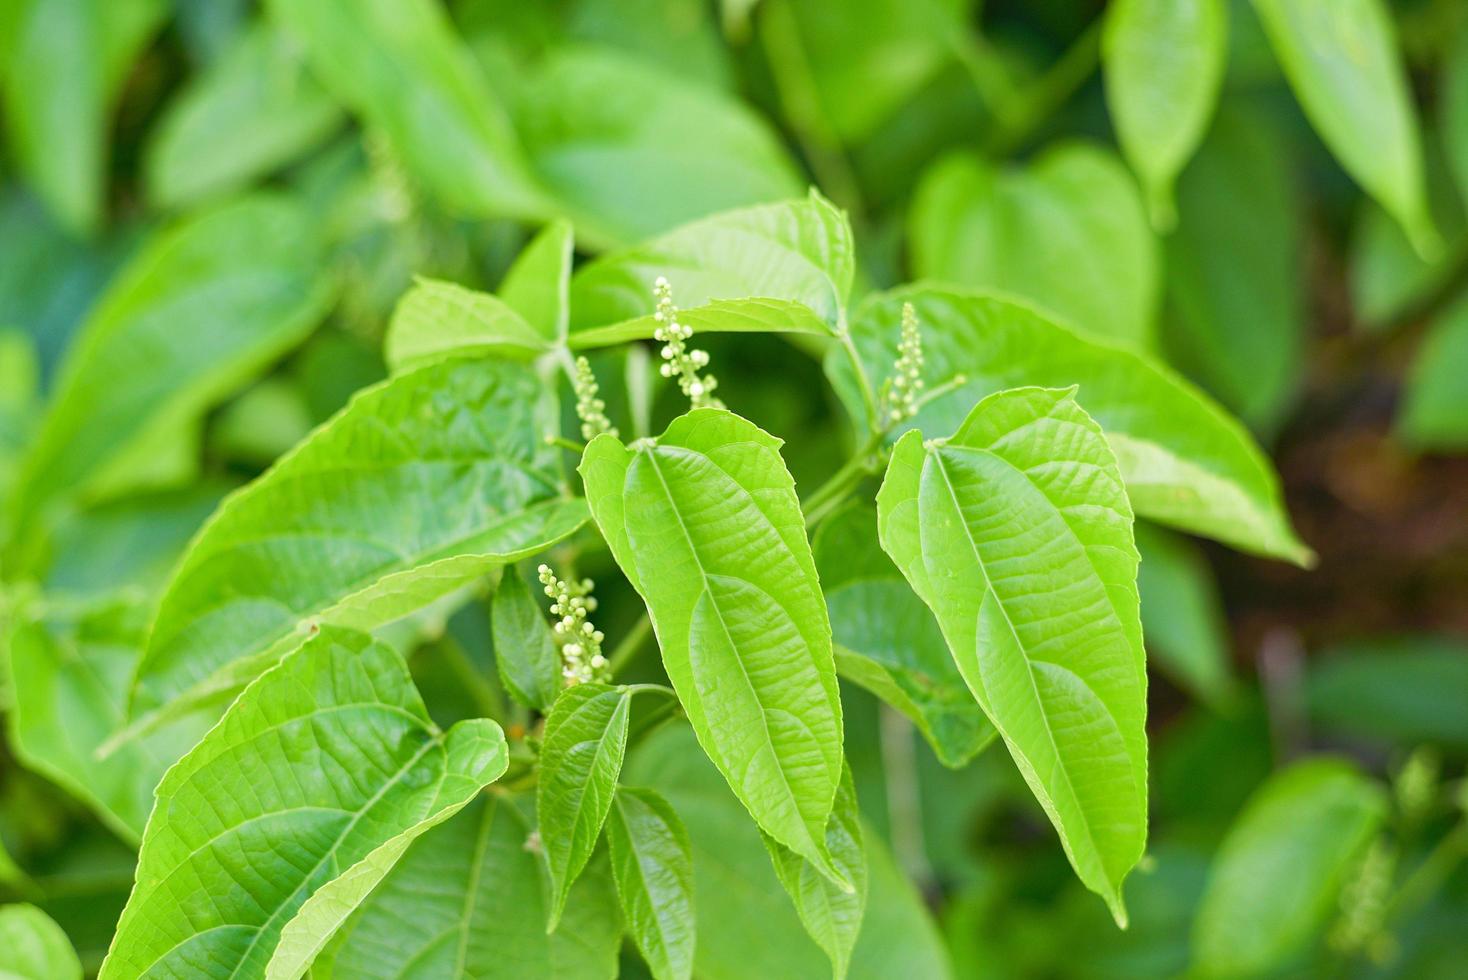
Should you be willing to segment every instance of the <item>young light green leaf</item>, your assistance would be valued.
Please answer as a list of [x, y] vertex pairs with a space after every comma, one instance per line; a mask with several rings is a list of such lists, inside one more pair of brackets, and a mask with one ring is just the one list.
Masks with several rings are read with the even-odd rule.
[[1102, 47], [1107, 102], [1123, 153], [1146, 189], [1154, 227], [1164, 231], [1172, 228], [1176, 217], [1171, 186], [1202, 139], [1217, 102], [1227, 54], [1227, 10], [1224, 0], [1121, 0], [1106, 7]]
[[997, 734], [975, 701], [951, 657], [936, 620], [880, 546], [877, 535], [877, 515], [870, 505], [850, 505], [820, 522], [812, 547], [832, 623], [837, 673], [871, 691], [910, 717], [945, 765], [961, 768]]
[[1222, 703], [1233, 687], [1229, 673], [1228, 632], [1216, 583], [1205, 560], [1195, 545], [1180, 536], [1150, 524], [1138, 523], [1135, 528], [1136, 543], [1141, 559], [1138, 576], [1142, 620], [1149, 658], [1193, 693], [1211, 704]]
[[550, 348], [550, 343], [540, 331], [529, 323], [510, 305], [494, 295], [465, 288], [449, 282], [420, 278], [398, 303], [390, 320], [384, 342], [385, 359], [392, 371], [399, 372], [448, 355], [470, 354], [528, 361]]
[[586, 518], [584, 502], [561, 496], [556, 450], [544, 443], [544, 435], [557, 429], [554, 397], [524, 365], [463, 359], [438, 362], [371, 387], [256, 481], [227, 499], [184, 555], [163, 597], [145, 655], [140, 663], [130, 712], [134, 718], [179, 698], [187, 700], [236, 689], [301, 639], [301, 628], [315, 621], [367, 629], [397, 619], [473, 581], [494, 567], [538, 552], [574, 531]]
[[571, 223], [558, 219], [546, 225], [524, 248], [506, 273], [497, 294], [516, 311], [550, 343], [564, 340], [569, 328], [570, 303], [569, 292], [574, 253], [574, 233]]
[[1083, 330], [1143, 348], [1152, 346], [1159, 285], [1157, 246], [1133, 178], [1111, 153], [1093, 145], [1069, 144], [1048, 151], [1025, 171], [1003, 171], [975, 157], [953, 156], [939, 162], [921, 179], [907, 225], [915, 276], [1012, 292], [1043, 306]]
[[132, 488], [147, 477], [159, 439], [195, 423], [203, 411], [301, 339], [326, 311], [330, 291], [316, 238], [305, 213], [285, 198], [258, 196], [233, 202], [189, 219], [161, 234], [121, 272], [95, 308], [68, 354], [46, 416], [25, 464], [15, 503], [15, 523], [21, 527], [52, 504]]
[[531, 845], [533, 822], [521, 813], [512, 797], [483, 794], [463, 811], [418, 840], [322, 952], [311, 968], [312, 980], [399, 980], [406, 976], [460, 980], [520, 980], [537, 976], [614, 980], [622, 934], [611, 877], [604, 859], [593, 859], [572, 889], [558, 931], [548, 935], [545, 930], [551, 888], [545, 864]]
[[167, 973], [204, 977], [299, 976], [321, 944], [415, 837], [459, 810], [507, 768], [507, 747], [498, 726], [485, 718], [463, 722], [444, 733], [432, 724], [399, 654], [362, 634], [328, 627], [248, 687], [212, 731], [164, 777], [144, 836], [135, 885], [100, 976], [105, 979]]
[[809, 198], [729, 211], [678, 228], [643, 245], [603, 257], [579, 270], [571, 282], [573, 347], [599, 346], [652, 336], [656, 324], [652, 315], [652, 287], [659, 276], [667, 276], [680, 311], [679, 318], [697, 332], [783, 330], [828, 334], [841, 324], [854, 273], [855, 255], [851, 230], [845, 215], [813, 190]]
[[1343, 760], [1316, 757], [1274, 774], [1252, 797], [1220, 846], [1194, 925], [1193, 942], [1195, 965], [1208, 975], [1259, 975], [1282, 967], [1310, 941], [1330, 915], [1345, 874], [1379, 828], [1387, 810], [1384, 790]]
[[149, 199], [166, 208], [178, 207], [240, 188], [290, 162], [325, 139], [344, 120], [341, 108], [306, 70], [300, 46], [270, 24], [263, 21], [236, 36], [228, 50], [176, 96], [166, 108], [145, 150], [145, 174]]
[[[1024, 304], [981, 292], [938, 286], [917, 286], [870, 297], [853, 317], [852, 336], [869, 377], [884, 377], [896, 357], [902, 304], [912, 302], [922, 325], [927, 390], [951, 389], [927, 401], [912, 423], [928, 432], [953, 431], [977, 399], [1001, 389], [1022, 385], [1080, 386], [1088, 410], [1104, 428], [1127, 484], [1128, 495], [1137, 514], [1253, 552], [1307, 564], [1313, 555], [1294, 535], [1284, 509], [1276, 473], [1248, 433], [1214, 403], [1165, 368], [1134, 352], [1075, 335]], [[828, 371], [854, 418], [864, 411], [846, 360], [836, 352], [828, 360]]]
[[0, 976], [10, 980], [80, 980], [83, 976], [82, 965], [65, 932], [43, 911], [29, 904], [0, 905]]
[[1051, 820], [1082, 883], [1105, 899], [1118, 923], [1126, 923], [1121, 884], [1143, 853], [1147, 826], [1146, 680], [1136, 584], [1138, 558], [1132, 535], [1132, 512], [1116, 460], [1099, 425], [1076, 404], [1073, 391], [1027, 388], [995, 393], [978, 404], [952, 437], [925, 444], [919, 432], [910, 430], [895, 446], [878, 499], [880, 543], [935, 614], [960, 670]]
[[619, 899], [631, 935], [656, 980], [687, 980], [692, 974], [696, 944], [693, 861], [688, 833], [672, 807], [659, 794], [647, 789], [619, 788], [610, 815], [607, 834], [612, 868]]
[[498, 674], [507, 692], [519, 703], [542, 712], [551, 707], [562, 687], [561, 658], [540, 599], [515, 568], [506, 568], [492, 602], [492, 636]]
[[1280, 63], [1310, 122], [1347, 172], [1402, 225], [1424, 258], [1442, 246], [1427, 207], [1418, 123], [1389, 10], [1383, 0], [1252, 0]]
[[838, 870], [854, 888], [849, 892], [839, 887], [807, 861], [765, 834], [761, 835], [781, 884], [790, 897], [807, 932], [830, 958], [835, 980], [844, 980], [860, 932], [867, 899], [868, 865], [856, 793], [850, 770], [845, 767], [826, 831], [827, 847]]
[[586, 449], [580, 468], [591, 510], [621, 569], [646, 601], [668, 673], [702, 745], [763, 831], [841, 882], [825, 844], [825, 831], [840, 777], [842, 758], [841, 708], [833, 662], [830, 627], [793, 482], [779, 453], [781, 442], [740, 417], [721, 410], [703, 409], [681, 416], [654, 442], [629, 449], [608, 434], [597, 437]]
[[594, 851], [613, 801], [626, 747], [631, 691], [601, 684], [585, 683], [570, 687], [557, 698], [547, 718], [540, 759], [540, 774], [537, 789], [537, 808], [541, 843], [546, 853], [552, 884], [552, 896], [547, 931], [555, 931], [570, 889]]
[[310, 65], [328, 89], [386, 138], [395, 154], [424, 187], [450, 209], [468, 215], [537, 218], [551, 214], [552, 208], [533, 176], [501, 102], [497, 100], [439, 4], [431, 0], [273, 0], [267, 5], [274, 22], [305, 45]]
[[1396, 424], [1397, 431], [1408, 445], [1422, 451], [1453, 452], [1468, 449], [1468, 387], [1463, 383], [1468, 366], [1468, 298], [1459, 301], [1436, 317], [1415, 354], [1405, 387], [1404, 398]]

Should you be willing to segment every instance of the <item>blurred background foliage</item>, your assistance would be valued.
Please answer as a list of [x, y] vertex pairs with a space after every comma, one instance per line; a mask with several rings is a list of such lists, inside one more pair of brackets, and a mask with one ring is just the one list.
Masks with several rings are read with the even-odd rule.
[[[1246, 851], [1257, 826], [1279, 827], [1260, 874], [1305, 877], [1311, 837], [1347, 842], [1325, 900], [1296, 895], [1288, 947], [1258, 951], [1259, 972], [1304, 976], [1461, 976], [1468, 957], [1464, 762], [1468, 748], [1468, 6], [1457, 0], [1393, 2], [1387, 52], [1402, 63], [1425, 153], [1425, 207], [1370, 174], [1392, 148], [1374, 140], [1382, 92], [1367, 86], [1345, 137], [1311, 125], [1308, 85], [1291, 84], [1259, 15], [1291, 3], [1227, 1], [1217, 107], [1173, 180], [1167, 157], [1131, 149], [1107, 103], [1116, 84], [1101, 2], [990, 0], [453, 0], [0, 0], [0, 472], [10, 673], [46, 668], [49, 708], [12, 704], [0, 776], [0, 890], [49, 911], [95, 970], [131, 882], [135, 845], [167, 747], [142, 743], [124, 763], [101, 766], [90, 752], [112, 729], [150, 605], [174, 558], [213, 506], [385, 372], [379, 346], [391, 307], [418, 274], [491, 289], [540, 223], [569, 217], [587, 257], [724, 208], [800, 195], [813, 183], [851, 214], [860, 251], [859, 292], [924, 277], [995, 287], [1026, 297], [1086, 329], [1163, 356], [1242, 418], [1277, 459], [1295, 522], [1320, 559], [1309, 572], [1140, 526], [1145, 627], [1152, 660], [1153, 830], [1149, 859], [1128, 890], [1134, 924], [1123, 934], [1073, 878], [1044, 818], [1001, 752], [951, 771], [863, 691], [846, 689], [848, 749], [865, 813], [929, 904], [959, 977], [1175, 977], [1221, 939], [1195, 921], [1219, 847]], [[812, 487], [843, 461], [848, 432], [808, 350], [775, 336], [707, 337], [729, 403], [786, 440], [796, 482]], [[401, 636], [434, 712], [446, 720], [473, 711], [459, 668], [492, 655], [483, 601]], [[1292, 791], [1346, 792], [1332, 762], [1290, 763], [1317, 753], [1344, 754], [1382, 780], [1380, 832], [1294, 813]], [[614, 420], [631, 413], [625, 379], [647, 371], [645, 350], [594, 357]], [[636, 619], [635, 596], [607, 593], [602, 618], [610, 636]], [[661, 420], [679, 409], [665, 386], [651, 412]]]

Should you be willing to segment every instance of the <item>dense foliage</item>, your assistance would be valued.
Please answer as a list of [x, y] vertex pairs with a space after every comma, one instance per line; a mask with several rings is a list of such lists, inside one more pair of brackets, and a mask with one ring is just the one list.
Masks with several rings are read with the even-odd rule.
[[1467, 958], [1468, 470], [1468, 160], [1468, 7], [1451, 0], [1131, 0], [979, 4], [962, 0], [265, 0], [0, 0], [0, 976], [344, 978], [1454, 976]]

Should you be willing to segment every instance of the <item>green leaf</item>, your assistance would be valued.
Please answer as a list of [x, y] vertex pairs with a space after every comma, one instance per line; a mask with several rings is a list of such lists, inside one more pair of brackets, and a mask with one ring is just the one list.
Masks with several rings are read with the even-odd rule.
[[1213, 705], [1221, 704], [1232, 691], [1233, 681], [1229, 672], [1228, 631], [1216, 583], [1208, 564], [1197, 547], [1187, 539], [1149, 524], [1139, 522], [1135, 528], [1136, 543], [1141, 559], [1138, 576], [1138, 586], [1147, 652], [1155, 663], [1194, 694]]
[[802, 182], [769, 124], [742, 102], [612, 50], [582, 46], [554, 47], [528, 80], [521, 95], [518, 128], [537, 177], [576, 223], [582, 239], [604, 246], [631, 243], [717, 211], [786, 198], [800, 192]]
[[305, 46], [310, 66], [329, 90], [387, 139], [393, 153], [430, 194], [454, 212], [475, 216], [545, 217], [552, 209], [532, 175], [507, 114], [452, 27], [442, 5], [431, 0], [272, 0], [267, 7], [276, 23]]
[[1116, 461], [1100, 428], [1076, 403], [1072, 391], [1026, 388], [997, 393], [979, 403], [951, 438], [926, 443], [912, 430], [896, 444], [877, 500], [882, 545], [936, 616], [959, 668], [1057, 830], [1080, 880], [1106, 900], [1119, 924], [1126, 923], [1121, 884], [1144, 851], [1147, 814], [1146, 682], [1136, 583], [1138, 558], [1132, 535], [1132, 512]]
[[1227, 9], [1223, 0], [1121, 0], [1106, 7], [1102, 49], [1107, 101], [1123, 154], [1146, 188], [1154, 227], [1169, 231], [1176, 219], [1171, 186], [1203, 138], [1217, 101], [1227, 55]]
[[540, 757], [537, 805], [541, 841], [547, 857], [552, 884], [552, 898], [547, 931], [555, 931], [572, 885], [592, 855], [612, 804], [626, 748], [631, 691], [591, 682], [568, 687], [556, 700], [547, 718]]
[[1112, 154], [1096, 146], [1072, 143], [1048, 151], [1026, 170], [1003, 170], [972, 156], [950, 156], [932, 167], [920, 181], [909, 217], [909, 245], [914, 276], [1007, 291], [1037, 303], [1086, 331], [1145, 348], [1152, 345], [1159, 284], [1157, 246], [1133, 178]]
[[1444, 137], [1448, 169], [1453, 179], [1461, 201], [1468, 202], [1468, 32], [1459, 31], [1457, 39], [1448, 50], [1443, 62], [1439, 82], [1439, 128]]
[[[939, 286], [918, 286], [870, 297], [853, 318], [852, 334], [868, 377], [885, 377], [896, 357], [902, 303], [911, 301], [923, 326], [924, 376], [929, 391], [953, 387], [926, 403], [913, 422], [927, 432], [953, 431], [977, 399], [1010, 386], [1033, 385], [1056, 387], [1078, 384], [1088, 410], [1103, 427], [1126, 480], [1128, 497], [1139, 515], [1246, 550], [1305, 564], [1314, 558], [1291, 530], [1275, 472], [1249, 434], [1210, 400], [1153, 360], [1113, 345], [1077, 336], [1029, 307], [998, 296]], [[846, 361], [837, 351], [828, 360], [828, 371], [854, 417], [862, 417], [863, 409]]]
[[574, 235], [572, 225], [563, 219], [547, 225], [526, 245], [505, 275], [498, 292], [503, 301], [516, 311], [550, 343], [564, 341], [569, 328], [570, 303], [569, 292], [574, 253]]
[[842, 323], [855, 269], [855, 256], [851, 228], [844, 214], [812, 190], [810, 198], [725, 212], [679, 228], [640, 246], [603, 257], [580, 269], [571, 281], [572, 347], [598, 346], [653, 336], [656, 325], [651, 313], [653, 284], [660, 275], [669, 279], [682, 321], [698, 332], [787, 330], [828, 335]]
[[118, 492], [146, 481], [161, 441], [196, 423], [207, 409], [300, 340], [326, 311], [330, 293], [315, 236], [304, 213], [285, 198], [259, 196], [238, 201], [189, 219], [156, 237], [118, 276], [92, 312], [63, 364], [49, 408], [26, 462], [14, 504], [16, 525], [20, 528], [46, 508], [68, 500]]
[[271, 25], [262, 21], [236, 37], [226, 52], [170, 100], [145, 149], [147, 197], [164, 208], [180, 207], [243, 187], [289, 163], [321, 143], [344, 120], [341, 108], [306, 70], [301, 47]]
[[608, 839], [613, 873], [621, 906], [632, 937], [657, 980], [688, 980], [692, 973], [696, 943], [693, 860], [688, 834], [673, 808], [658, 794], [648, 789], [618, 788], [608, 824]]
[[551, 706], [562, 687], [561, 658], [539, 597], [514, 567], [506, 569], [492, 602], [492, 633], [497, 671], [506, 691], [519, 703], [542, 712]]
[[1390, 13], [1383, 0], [1252, 0], [1280, 63], [1310, 122], [1347, 172], [1403, 226], [1420, 254], [1426, 257], [1442, 247], [1427, 208], [1418, 124]]
[[1390, 638], [1360, 639], [1322, 652], [1309, 660], [1304, 694], [1311, 724], [1340, 737], [1388, 743], [1406, 750], [1425, 742], [1459, 750], [1468, 748], [1468, 715], [1462, 708], [1468, 701], [1468, 645], [1460, 639], [1426, 636], [1407, 636]]
[[1397, 432], [1408, 445], [1420, 451], [1459, 452], [1468, 449], [1468, 392], [1463, 381], [1468, 365], [1468, 298], [1459, 301], [1435, 317], [1415, 354], [1406, 382], [1403, 401], [1396, 423]]
[[507, 303], [493, 295], [468, 289], [449, 282], [420, 278], [398, 303], [393, 312], [384, 341], [384, 357], [392, 371], [398, 372], [447, 355], [471, 354], [527, 361], [551, 348], [546, 338]]
[[506, 769], [508, 754], [501, 730], [487, 718], [463, 722], [444, 733], [432, 725], [399, 654], [361, 634], [329, 627], [249, 686], [212, 731], [163, 778], [140, 850], [137, 881], [100, 976], [104, 979], [153, 973], [213, 977], [300, 976], [313, 954], [418, 835], [455, 813]]
[[853, 886], [851, 892], [840, 888], [808, 861], [764, 834], [763, 839], [778, 877], [790, 897], [807, 932], [830, 958], [836, 980], [844, 980], [848, 972], [853, 949], [858, 939], [867, 900], [868, 866], [856, 793], [849, 766], [844, 769], [826, 832], [826, 846], [840, 875]]
[[881, 547], [877, 537], [877, 516], [872, 506], [861, 504], [845, 507], [821, 522], [813, 542], [813, 551], [832, 624], [836, 666], [841, 676], [861, 685], [910, 717], [945, 765], [961, 768], [997, 735], [973, 698], [951, 656], [932, 613], [917, 596]]
[[591, 510], [621, 569], [646, 602], [668, 674], [703, 747], [764, 832], [840, 881], [825, 843], [825, 830], [840, 779], [842, 759], [841, 709], [832, 654], [830, 627], [793, 482], [778, 451], [782, 442], [730, 412], [704, 409], [681, 416], [653, 443], [630, 449], [604, 434], [587, 446], [580, 468]]
[[1384, 791], [1343, 760], [1316, 757], [1274, 774], [1252, 797], [1220, 846], [1194, 925], [1194, 961], [1203, 972], [1214, 975], [1255, 975], [1282, 967], [1308, 944], [1333, 912], [1343, 877], [1381, 825], [1387, 809]]
[[551, 888], [545, 863], [530, 846], [534, 822], [520, 812], [513, 797], [486, 793], [440, 827], [419, 838], [317, 959], [311, 970], [312, 980], [399, 980], [404, 977], [503, 980], [543, 977], [614, 980], [621, 937], [611, 876], [604, 860], [593, 860], [571, 891], [559, 930], [549, 935], [545, 930]]
[[168, 11], [164, 0], [12, 0], [1, 51], [8, 80], [2, 91], [10, 146], [17, 166], [61, 224], [73, 233], [90, 234], [99, 228], [103, 215], [111, 106], [136, 57]]
[[10, 980], [81, 980], [83, 975], [81, 963], [64, 931], [40, 909], [26, 904], [0, 906], [0, 975]]
[[302, 639], [302, 630], [316, 621], [370, 629], [420, 609], [505, 563], [539, 552], [578, 528], [586, 516], [584, 502], [560, 496], [557, 450], [544, 444], [544, 434], [557, 430], [555, 400], [527, 367], [493, 361], [451, 360], [397, 376], [358, 395], [346, 408], [256, 481], [228, 498], [196, 538], [163, 595], [146, 654], [140, 663], [130, 712], [134, 718], [179, 698], [191, 699], [236, 689]]

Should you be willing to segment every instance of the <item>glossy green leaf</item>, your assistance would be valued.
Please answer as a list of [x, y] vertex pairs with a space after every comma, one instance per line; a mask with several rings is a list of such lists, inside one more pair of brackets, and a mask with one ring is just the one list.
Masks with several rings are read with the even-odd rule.
[[1150, 524], [1140, 523], [1135, 526], [1136, 543], [1141, 559], [1138, 577], [1142, 621], [1150, 660], [1201, 699], [1217, 705], [1227, 697], [1233, 687], [1229, 664], [1229, 635], [1217, 586], [1207, 562], [1195, 545], [1184, 538]]
[[1202, 139], [1217, 101], [1227, 55], [1227, 9], [1224, 0], [1122, 0], [1107, 7], [1102, 46], [1107, 101], [1122, 150], [1147, 190], [1154, 226], [1170, 230], [1176, 218], [1172, 197], [1172, 185]]
[[1384, 791], [1345, 761], [1317, 757], [1276, 773], [1253, 795], [1220, 847], [1195, 921], [1193, 934], [1195, 963], [1202, 973], [1213, 975], [1255, 975], [1283, 967], [1318, 933], [1335, 909], [1337, 894], [1347, 871], [1380, 826], [1387, 810]]
[[1310, 122], [1346, 170], [1403, 225], [1420, 254], [1434, 253], [1441, 245], [1427, 209], [1418, 123], [1390, 12], [1384, 0], [1252, 0], [1280, 63]]
[[213, 977], [301, 976], [314, 954], [417, 836], [459, 810], [507, 768], [507, 747], [498, 726], [485, 719], [466, 721], [443, 733], [431, 723], [399, 654], [361, 634], [329, 627], [248, 687], [212, 731], [164, 777], [140, 850], [137, 880], [101, 975], [104, 979], [168, 974]]
[[844, 770], [826, 832], [826, 846], [841, 876], [853, 886], [851, 892], [840, 888], [809, 862], [766, 835], [762, 835], [778, 878], [789, 896], [806, 931], [830, 958], [836, 980], [844, 980], [849, 970], [851, 955], [860, 932], [867, 899], [868, 864], [855, 788], [849, 767]]
[[1435, 317], [1413, 358], [1396, 424], [1397, 432], [1408, 445], [1418, 450], [1444, 452], [1460, 452], [1468, 448], [1468, 386], [1463, 382], [1468, 368], [1468, 300], [1461, 300]]
[[395, 306], [384, 341], [385, 360], [394, 371], [400, 371], [446, 355], [468, 354], [494, 356], [527, 361], [550, 348], [548, 340], [507, 303], [494, 295], [465, 288], [452, 283], [420, 278]]
[[569, 292], [574, 253], [574, 235], [571, 223], [561, 220], [550, 223], [527, 244], [505, 275], [497, 293], [505, 303], [516, 311], [549, 342], [564, 340], [569, 328], [570, 303]]
[[0, 976], [10, 980], [82, 980], [82, 966], [65, 932], [45, 913], [31, 904], [0, 905]]
[[519, 703], [543, 712], [551, 706], [562, 687], [561, 659], [541, 599], [515, 568], [508, 568], [502, 578], [492, 602], [492, 633], [497, 671], [506, 691]]
[[541, 842], [547, 857], [552, 884], [552, 895], [548, 931], [556, 929], [570, 889], [595, 849], [612, 804], [626, 748], [631, 696], [628, 690], [589, 682], [570, 687], [556, 699], [547, 718], [540, 756], [540, 772], [537, 788], [537, 809]]
[[302, 630], [316, 621], [370, 629], [415, 611], [507, 562], [536, 553], [575, 530], [586, 518], [584, 502], [562, 496], [556, 451], [543, 437], [556, 429], [555, 399], [525, 366], [492, 361], [451, 360], [397, 376], [358, 395], [346, 408], [256, 481], [227, 499], [187, 551], [162, 599], [133, 693], [133, 717], [186, 695], [193, 698], [236, 689], [302, 639]]
[[764, 832], [840, 881], [824, 840], [842, 766], [841, 708], [832, 656], [830, 627], [793, 482], [780, 455], [780, 441], [732, 413], [704, 408], [677, 418], [655, 442], [630, 449], [606, 434], [588, 445], [580, 467], [590, 508], [621, 569], [646, 602], [668, 674], [703, 747]]
[[[1273, 468], [1248, 433], [1213, 402], [1154, 361], [1118, 347], [1080, 337], [1027, 306], [994, 295], [940, 286], [920, 286], [871, 297], [853, 317], [852, 334], [868, 377], [885, 378], [895, 358], [903, 302], [912, 302], [922, 325], [927, 390], [954, 387], [927, 402], [913, 422], [929, 433], [955, 430], [976, 400], [996, 391], [1020, 385], [1078, 386], [1087, 410], [1102, 426], [1120, 465], [1132, 505], [1139, 515], [1243, 549], [1306, 564], [1313, 555], [1293, 534]], [[835, 351], [827, 366], [853, 417], [863, 412], [846, 360]]]
[[571, 281], [572, 347], [599, 346], [654, 335], [652, 289], [659, 275], [669, 279], [681, 319], [697, 332], [783, 330], [828, 334], [842, 322], [856, 266], [852, 232], [844, 214], [813, 191], [809, 198], [730, 211], [679, 228], [645, 244], [601, 258], [578, 271]]
[[1081, 881], [1106, 900], [1119, 924], [1126, 922], [1121, 883], [1143, 853], [1147, 824], [1146, 680], [1136, 584], [1138, 558], [1132, 536], [1132, 512], [1117, 463], [1100, 427], [1076, 404], [1073, 391], [1027, 388], [995, 393], [978, 404], [952, 437], [925, 444], [919, 431], [911, 431], [896, 443], [878, 499], [881, 544], [937, 617], [956, 663], [1057, 830]]
[[869, 690], [911, 718], [946, 766], [962, 767], [997, 734], [970, 693], [952, 658], [932, 613], [916, 595], [878, 543], [876, 510], [866, 505], [852, 505], [822, 521], [813, 540], [813, 551], [832, 624], [838, 673]]
[[178, 207], [240, 188], [290, 162], [323, 141], [344, 120], [340, 107], [306, 70], [301, 46], [268, 23], [261, 23], [238, 35], [226, 52], [180, 92], [167, 106], [146, 149], [146, 180], [149, 199], [164, 207]]
[[1460, 639], [1426, 636], [1407, 636], [1390, 638], [1360, 639], [1323, 651], [1309, 659], [1304, 698], [1312, 726], [1344, 738], [1386, 743], [1408, 750], [1424, 742], [1460, 750], [1468, 747], [1468, 715], [1462, 708], [1468, 701], [1468, 645]]
[[940, 161], [922, 177], [908, 218], [909, 245], [914, 276], [1006, 291], [1033, 301], [1085, 331], [1145, 348], [1152, 345], [1160, 279], [1156, 243], [1134, 180], [1119, 161], [1107, 151], [1084, 143], [1050, 149], [1025, 170], [1002, 170], [973, 156], [952, 156]]
[[611, 876], [604, 860], [593, 860], [571, 891], [559, 930], [547, 935], [545, 928], [551, 890], [545, 862], [532, 847], [533, 821], [520, 812], [513, 797], [486, 793], [437, 829], [419, 838], [317, 959], [310, 972], [313, 980], [461, 980], [516, 980], [533, 977], [560, 977], [611, 980], [616, 976], [621, 934]]
[[610, 816], [607, 833], [614, 879], [629, 932], [656, 980], [688, 980], [692, 973], [696, 943], [696, 928], [693, 859], [688, 834], [673, 808], [659, 794], [647, 789], [619, 788]]
[[15, 503], [16, 523], [22, 525], [54, 502], [127, 489], [147, 480], [162, 439], [169, 439], [299, 340], [325, 313], [330, 293], [316, 239], [305, 213], [285, 198], [258, 196], [231, 203], [191, 218], [160, 234], [122, 271], [95, 308], [66, 358], [45, 418], [27, 460]]

